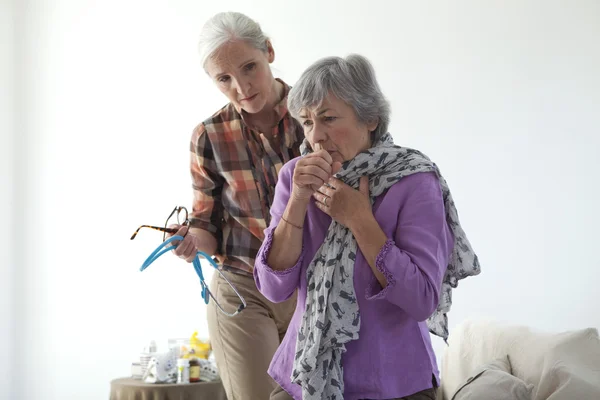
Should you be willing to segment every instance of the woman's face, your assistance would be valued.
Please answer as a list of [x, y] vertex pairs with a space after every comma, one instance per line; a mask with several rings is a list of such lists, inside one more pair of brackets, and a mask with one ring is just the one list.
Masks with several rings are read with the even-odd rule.
[[361, 152], [371, 147], [371, 133], [377, 126], [377, 120], [367, 124], [360, 122], [357, 118], [353, 108], [330, 93], [319, 107], [311, 109], [305, 108], [299, 114], [299, 119], [304, 129], [304, 133], [314, 152], [323, 149], [329, 152], [333, 160], [341, 163], [352, 159]]
[[269, 41], [267, 52], [259, 50], [244, 41], [235, 41], [226, 43], [218, 49], [206, 63], [206, 71], [220, 90], [237, 108], [252, 114], [260, 112], [273, 97], [273, 93], [275, 89], [274, 80], [269, 64], [274, 61], [274, 51]]

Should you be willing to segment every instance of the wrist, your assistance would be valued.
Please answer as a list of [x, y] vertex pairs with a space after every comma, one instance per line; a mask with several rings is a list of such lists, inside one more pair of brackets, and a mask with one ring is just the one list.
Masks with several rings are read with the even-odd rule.
[[310, 200], [312, 196], [312, 194], [300, 193], [298, 192], [302, 192], [302, 189], [300, 189], [296, 186], [294, 185], [292, 189], [291, 195], [288, 203], [288, 207], [292, 202], [294, 206], [307, 207]]
[[376, 220], [373, 214], [371, 212], [367, 213], [358, 213], [353, 216], [348, 222], [348, 227], [356, 238], [361, 232], [365, 231], [369, 231], [369, 228], [376, 224], [379, 228], [379, 225]]
[[293, 225], [299, 226], [303, 226], [304, 221], [310, 199], [300, 199], [291, 197], [282, 216], [284, 220]]

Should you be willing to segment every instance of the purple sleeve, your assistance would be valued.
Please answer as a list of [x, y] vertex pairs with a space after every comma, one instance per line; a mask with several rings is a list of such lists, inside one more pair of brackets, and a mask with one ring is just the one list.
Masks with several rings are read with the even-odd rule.
[[401, 180], [397, 185], [406, 185], [400, 193], [400, 208], [394, 237], [389, 239], [382, 248], [376, 259], [376, 267], [386, 277], [387, 285], [384, 290], [374, 277], [367, 290], [367, 300], [385, 300], [397, 305], [418, 321], [424, 321], [434, 312], [438, 304], [441, 285], [453, 246], [453, 236], [447, 223], [441, 187], [437, 176], [433, 173], [418, 173], [406, 179], [404, 184]]
[[276, 303], [287, 300], [294, 293], [295, 289], [299, 286], [301, 266], [303, 259], [304, 247], [295, 265], [288, 269], [281, 271], [272, 269], [267, 262], [268, 256], [271, 249], [274, 231], [280, 220], [287, 205], [291, 191], [291, 185], [296, 159], [285, 164], [281, 169], [275, 191], [273, 203], [270, 209], [271, 219], [270, 225], [265, 231], [265, 239], [257, 254], [253, 273], [255, 282], [259, 291], [269, 300]]

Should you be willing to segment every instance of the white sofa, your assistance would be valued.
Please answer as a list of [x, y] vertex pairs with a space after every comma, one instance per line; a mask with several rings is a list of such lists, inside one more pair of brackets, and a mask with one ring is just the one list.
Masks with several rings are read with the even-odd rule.
[[[438, 395], [438, 400], [451, 400], [453, 396], [481, 366], [508, 355], [512, 369], [512, 374], [529, 385], [533, 385], [531, 400], [600, 400], [600, 341], [597, 329], [593, 328], [561, 333], [547, 333], [537, 332], [525, 326], [513, 326], [489, 320], [467, 320], [452, 331], [442, 358], [441, 375], [441, 385]], [[511, 398], [509, 393], [506, 398]]]

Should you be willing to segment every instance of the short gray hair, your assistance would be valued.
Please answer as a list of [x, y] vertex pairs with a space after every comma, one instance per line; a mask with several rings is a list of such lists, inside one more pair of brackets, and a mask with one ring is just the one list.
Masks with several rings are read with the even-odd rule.
[[378, 119], [377, 128], [372, 132], [374, 140], [386, 133], [389, 125], [391, 111], [389, 102], [383, 94], [377, 81], [375, 72], [370, 62], [362, 55], [352, 54], [345, 58], [337, 57], [327, 57], [319, 60], [313, 64], [303, 73], [298, 81], [291, 89], [288, 96], [288, 108], [293, 117], [297, 118], [303, 108], [320, 106], [327, 96], [330, 93], [346, 103], [354, 109], [357, 119], [363, 123], [369, 123]]
[[208, 60], [220, 47], [226, 43], [241, 40], [264, 52], [268, 51], [267, 42], [269, 39], [263, 32], [259, 24], [249, 17], [244, 14], [237, 12], [223, 12], [215, 15], [206, 22], [201, 31], [198, 44], [198, 50], [200, 54], [202, 67], [204, 68]]

